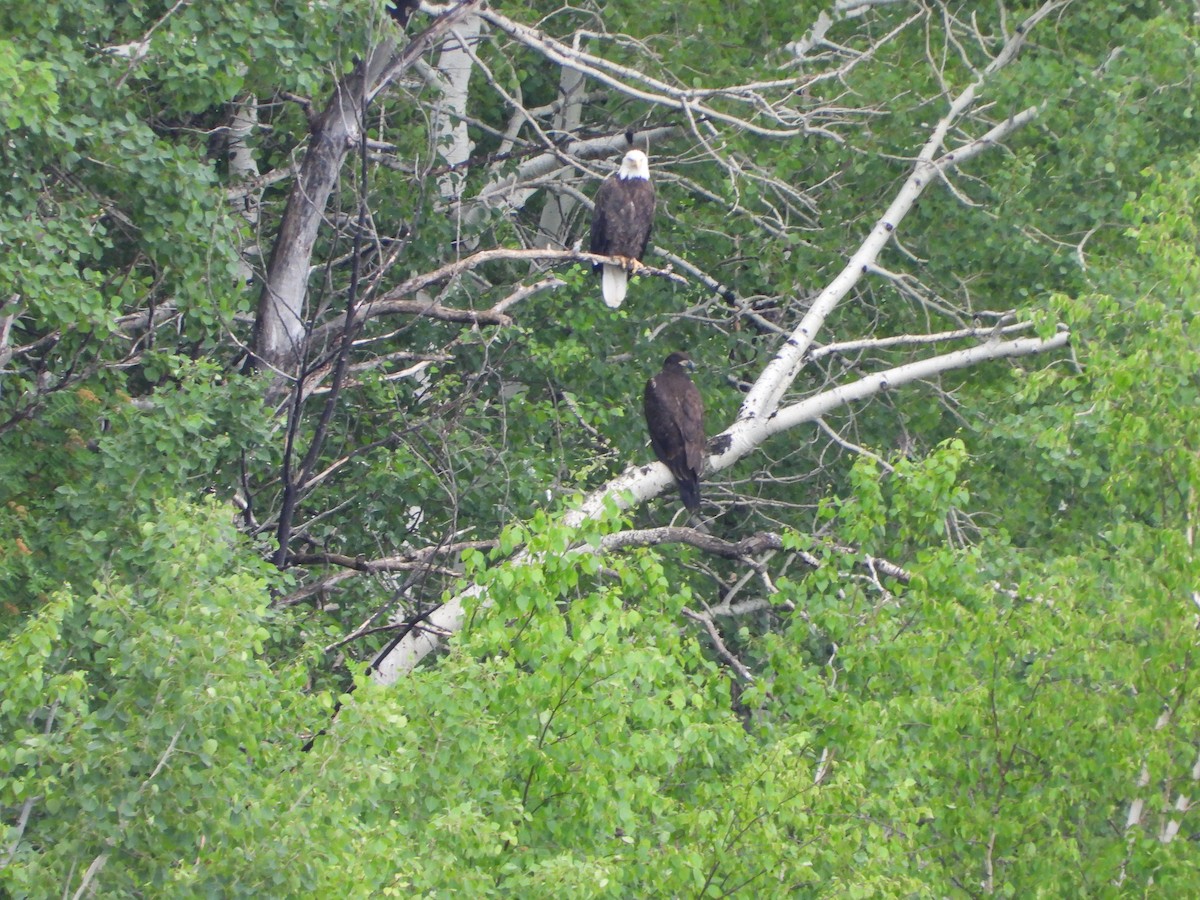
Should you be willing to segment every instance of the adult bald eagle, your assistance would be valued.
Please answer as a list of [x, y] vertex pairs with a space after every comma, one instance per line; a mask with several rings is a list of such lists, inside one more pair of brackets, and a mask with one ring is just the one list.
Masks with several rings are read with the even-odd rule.
[[699, 392], [687, 373], [695, 367], [686, 353], [676, 351], [667, 356], [660, 372], [649, 380], [644, 390], [644, 411], [653, 449], [657, 458], [667, 466], [677, 482], [684, 507], [694, 511], [700, 509], [699, 478], [703, 465], [704, 445], [703, 408]]
[[[596, 194], [590, 241], [590, 253], [626, 258], [629, 262], [640, 261], [646, 249], [653, 221], [655, 205], [655, 190], [649, 179], [648, 159], [644, 152], [634, 149], [627, 152], [617, 173], [605, 180]], [[606, 305], [616, 309], [624, 300], [627, 287], [627, 271], [633, 264], [622, 266], [603, 264], [602, 291]]]

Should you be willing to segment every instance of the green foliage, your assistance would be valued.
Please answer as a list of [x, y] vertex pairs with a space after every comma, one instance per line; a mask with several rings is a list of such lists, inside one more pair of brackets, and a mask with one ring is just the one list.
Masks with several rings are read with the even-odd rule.
[[[306, 707], [293, 666], [268, 664], [263, 656], [272, 631], [285, 624], [268, 611], [268, 570], [240, 551], [224, 505], [190, 506], [169, 502], [138, 528], [138, 539], [115, 552], [111, 573], [83, 592], [66, 586], [6, 640], [0, 655], [5, 691], [0, 762], [9, 777], [0, 789], [8, 832], [6, 846], [18, 837], [8, 813], [26, 807], [24, 839], [15, 845], [15, 861], [0, 874], [6, 893], [19, 897], [56, 893], [95, 858], [102, 861], [105, 892], [206, 892], [241, 883], [240, 893], [266, 888], [289, 873], [263, 839], [285, 811], [272, 780], [295, 756], [294, 722]], [[237, 847], [260, 845], [248, 869]], [[293, 889], [303, 882], [297, 874], [290, 876]]]
[[52, 67], [46, 62], [41, 63], [23, 58], [16, 44], [9, 40], [0, 40], [0, 82], [3, 86], [4, 99], [0, 103], [0, 113], [9, 131], [23, 127], [34, 127], [58, 111], [58, 96]]
[[[928, 354], [929, 345], [885, 347], [869, 340], [966, 327], [978, 311], [1015, 309], [1032, 334], [1071, 328], [1071, 353], [977, 368], [827, 415], [824, 430], [795, 429], [704, 485], [711, 534], [736, 542], [761, 529], [783, 533], [785, 549], [748, 565], [677, 544], [600, 554], [602, 534], [666, 522], [674, 497], [566, 529], [558, 511], [649, 454], [640, 420], [641, 387], [673, 348], [696, 358], [710, 436], [726, 426], [779, 339], [868, 231], [952, 95], [974, 82], [1034, 2], [970, 7], [888, 4], [831, 22], [825, 49], [866, 55], [787, 98], [809, 116], [795, 141], [727, 131], [709, 148], [682, 134], [655, 147], [660, 205], [654, 240], [719, 280], [738, 298], [639, 277], [621, 311], [604, 309], [588, 266], [558, 269], [562, 284], [514, 304], [508, 327], [381, 316], [362, 325], [339, 396], [326, 391], [337, 342], [313, 347], [314, 393], [289, 407], [273, 378], [238, 375], [260, 285], [246, 286], [239, 261], [266, 258], [311, 130], [305, 113], [390, 25], [380, 4], [11, 2], [0, 7], [0, 161], [6, 174], [0, 235], [0, 893], [17, 897], [72, 895], [86, 882], [101, 896], [1056, 896], [1196, 893], [1195, 826], [1175, 803], [1191, 795], [1200, 716], [1193, 688], [1200, 363], [1194, 3], [1094, 2], [1041, 23], [1016, 62], [980, 89], [981, 118], [964, 122], [948, 146], [978, 138], [995, 118], [1038, 104], [1038, 122], [929, 190], [879, 261], [898, 278], [869, 277], [832, 317], [820, 339], [862, 338], [864, 350], [811, 358], [793, 388], [800, 395]], [[534, 242], [549, 190], [517, 210], [450, 208], [438, 190], [433, 93], [413, 79], [378, 97], [369, 112], [367, 175], [347, 164], [318, 238], [306, 313], [320, 327], [354, 299], [377, 299], [399, 280], [484, 248]], [[674, 87], [762, 82], [821, 68], [788, 55], [828, 2], [615, 3], [600, 13], [545, 4], [500, 7], [554, 35]], [[537, 54], [489, 31], [472, 84], [467, 195], [509, 173], [560, 133], [533, 134], [493, 85], [533, 107], [556, 102], [560, 73]], [[363, 661], [395, 632], [370, 630], [467, 591], [467, 625], [443, 653], [387, 691], [363, 676]], [[326, 574], [317, 562], [282, 573], [269, 565], [284, 489], [320, 435], [294, 511], [294, 554], [340, 555], [350, 577], [286, 606], [285, 593]], [[254, 95], [262, 118], [249, 140], [266, 184], [257, 231], [228, 200], [230, 110]], [[686, 117], [589, 84], [579, 136], [681, 123]], [[495, 262], [430, 290], [444, 306], [487, 309], [532, 279], [525, 264]], [[360, 200], [375, 232], [355, 242]], [[745, 114], [740, 98], [711, 99], [718, 110]], [[711, 614], [720, 642], [686, 612]], [[577, 205], [567, 242], [587, 232]]]
[[107, 391], [105, 381], [52, 395], [40, 416], [30, 419], [5, 436], [6, 453], [0, 455], [0, 505], [7, 513], [0, 520], [5, 552], [0, 553], [0, 580], [4, 601], [0, 619], [35, 608], [63, 582], [88, 583], [99, 577], [116, 549], [135, 539], [138, 523], [163, 497], [196, 498], [212, 490], [227, 498], [237, 483], [243, 452], [253, 451], [269, 430], [270, 423], [264, 420], [257, 385], [239, 377], [226, 378], [215, 365], [159, 355], [155, 364], [164, 367], [164, 386], [137, 403], [121, 391]]

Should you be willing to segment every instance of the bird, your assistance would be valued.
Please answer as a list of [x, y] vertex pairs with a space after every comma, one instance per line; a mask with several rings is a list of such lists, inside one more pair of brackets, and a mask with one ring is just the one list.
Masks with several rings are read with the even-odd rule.
[[401, 29], [405, 29], [412, 14], [415, 10], [419, 9], [420, 4], [419, 0], [395, 0], [395, 2], [389, 2], [386, 8], [386, 12], [397, 24]]
[[602, 183], [596, 195], [590, 238], [590, 253], [623, 258], [624, 265], [595, 264], [593, 268], [602, 268], [602, 294], [607, 306], [615, 309], [621, 305], [626, 295], [628, 270], [636, 267], [647, 247], [655, 210], [655, 189], [649, 178], [648, 158], [642, 150], [632, 149], [625, 154], [619, 170]]
[[696, 367], [686, 352], [676, 351], [667, 356], [660, 371], [646, 383], [643, 400], [644, 411], [652, 447], [657, 458], [667, 466], [677, 483], [683, 504], [690, 512], [700, 509], [699, 478], [703, 465], [705, 439], [703, 421], [703, 407], [699, 391], [687, 373]]

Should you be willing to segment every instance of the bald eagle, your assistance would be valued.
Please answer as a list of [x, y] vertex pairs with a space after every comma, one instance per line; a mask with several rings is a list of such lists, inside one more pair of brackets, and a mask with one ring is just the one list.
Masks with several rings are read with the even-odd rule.
[[[596, 195], [590, 242], [590, 252], [603, 255], [621, 257], [629, 261], [640, 261], [647, 246], [655, 210], [655, 190], [649, 179], [648, 159], [644, 152], [634, 149], [627, 152], [618, 171], [603, 182]], [[602, 289], [605, 302], [611, 308], [618, 308], [626, 297], [627, 271], [633, 264], [622, 266], [603, 264]]]
[[699, 392], [687, 373], [695, 367], [687, 353], [676, 351], [667, 356], [660, 372], [649, 380], [644, 390], [644, 411], [653, 450], [658, 459], [666, 465], [677, 482], [682, 501], [687, 509], [694, 511], [700, 509], [699, 478], [703, 465], [704, 444], [703, 409]]

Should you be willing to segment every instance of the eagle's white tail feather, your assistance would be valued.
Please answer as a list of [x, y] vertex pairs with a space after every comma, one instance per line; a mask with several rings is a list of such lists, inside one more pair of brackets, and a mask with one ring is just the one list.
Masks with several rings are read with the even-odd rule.
[[602, 273], [602, 290], [604, 300], [607, 306], [614, 309], [620, 307], [625, 297], [627, 289], [627, 273], [621, 266], [604, 265]]

